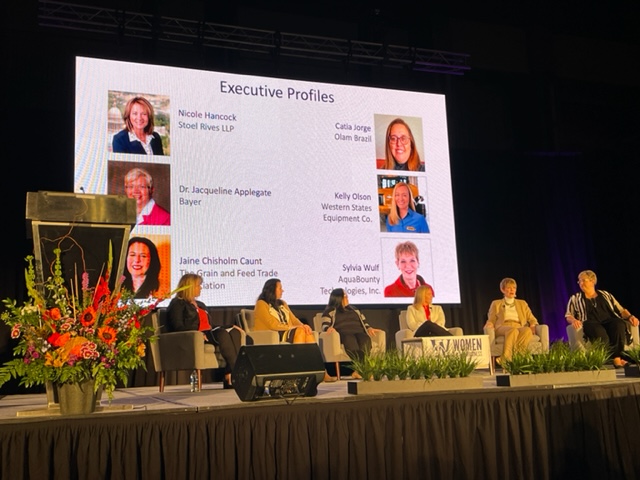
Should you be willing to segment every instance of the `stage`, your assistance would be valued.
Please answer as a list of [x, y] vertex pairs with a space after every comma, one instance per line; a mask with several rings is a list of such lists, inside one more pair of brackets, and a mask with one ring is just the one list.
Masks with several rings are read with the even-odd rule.
[[575, 478], [639, 478], [640, 458], [637, 441], [640, 430], [640, 379], [629, 379], [620, 369], [614, 382], [587, 385], [532, 387], [496, 387], [495, 376], [483, 375], [483, 388], [479, 390], [410, 394], [348, 395], [347, 380], [319, 384], [317, 396], [242, 402], [233, 390], [223, 390], [220, 383], [206, 384], [201, 392], [191, 393], [188, 385], [171, 385], [161, 394], [156, 387], [118, 389], [110, 406], [104, 398], [99, 412], [85, 416], [41, 415], [46, 406], [46, 394], [6, 396], [0, 399], [0, 479], [210, 479], [405, 479], [426, 478], [469, 479], [500, 478], [536, 479]]

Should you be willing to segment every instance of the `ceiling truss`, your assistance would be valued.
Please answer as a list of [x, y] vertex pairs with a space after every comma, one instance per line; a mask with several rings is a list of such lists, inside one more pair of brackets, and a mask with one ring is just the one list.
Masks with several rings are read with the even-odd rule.
[[314, 36], [239, 27], [184, 19], [180, 19], [106, 8], [77, 5], [55, 1], [39, 0], [38, 20], [41, 27], [71, 30], [113, 36], [143, 39], [159, 42], [250, 52], [272, 56], [296, 57], [314, 60], [391, 68], [401, 68], [424, 72], [458, 75], [462, 75], [469, 70], [468, 55], [427, 49], [327, 37]]

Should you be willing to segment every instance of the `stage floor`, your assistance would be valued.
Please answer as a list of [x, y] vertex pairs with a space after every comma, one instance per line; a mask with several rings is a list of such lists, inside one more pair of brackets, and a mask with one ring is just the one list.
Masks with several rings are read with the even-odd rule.
[[[149, 412], [183, 413], [242, 407], [247, 408], [262, 408], [272, 405], [281, 405], [287, 402], [311, 404], [318, 402], [354, 401], [365, 398], [369, 400], [376, 397], [384, 397], [388, 394], [364, 395], [352, 395], [347, 392], [347, 383], [354, 380], [343, 376], [340, 381], [332, 383], [320, 383], [317, 396], [280, 399], [261, 399], [253, 401], [241, 401], [235, 391], [230, 389], [224, 390], [221, 383], [205, 384], [200, 392], [191, 393], [188, 385], [178, 385], [166, 386], [164, 392], [160, 393], [157, 386], [117, 389], [111, 402], [103, 397], [100, 408], [91, 416], [129, 413], [138, 414]], [[10, 395], [0, 397], [0, 424], [29, 421], [41, 421], [46, 418], [59, 418], [59, 413], [55, 409], [47, 409], [46, 394]], [[483, 392], [494, 390], [513, 391], [527, 389], [549, 389], [574, 388], [581, 385], [555, 385], [536, 387], [496, 387], [496, 376], [478, 372], [473, 375], [481, 375], [483, 379]], [[625, 377], [623, 370], [616, 370], [616, 383], [640, 382], [640, 378]], [[421, 392], [420, 395], [437, 395], [450, 392]], [[413, 395], [417, 394], [396, 394], [392, 396]]]

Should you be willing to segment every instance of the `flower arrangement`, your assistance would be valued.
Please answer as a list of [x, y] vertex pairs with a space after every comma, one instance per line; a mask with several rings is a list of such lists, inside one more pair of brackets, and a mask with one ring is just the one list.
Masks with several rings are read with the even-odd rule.
[[52, 264], [52, 275], [47, 278], [42, 285], [37, 285], [32, 255], [25, 258], [28, 264], [25, 275], [28, 298], [23, 305], [17, 305], [15, 300], [7, 299], [3, 301], [6, 308], [0, 318], [11, 327], [11, 337], [18, 340], [13, 359], [0, 368], [0, 386], [13, 377], [21, 377], [20, 384], [26, 386], [41, 385], [51, 382], [55, 384], [77, 383], [94, 378], [96, 392], [101, 386], [111, 399], [118, 380], [126, 382], [129, 371], [141, 367], [145, 367], [145, 340], [152, 339], [152, 327], [141, 326], [140, 320], [157, 306], [160, 300], [151, 298], [143, 304], [135, 302], [131, 293], [118, 287], [111, 291], [109, 285], [113, 255], [109, 252], [108, 264], [94, 286], [89, 286], [89, 274], [82, 273], [80, 286], [77, 277], [68, 288], [63, 277], [59, 249], [54, 249], [55, 259]]

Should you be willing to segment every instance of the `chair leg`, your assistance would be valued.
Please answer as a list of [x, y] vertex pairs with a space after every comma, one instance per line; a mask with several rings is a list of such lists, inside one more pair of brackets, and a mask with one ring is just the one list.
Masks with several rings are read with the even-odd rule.
[[340, 370], [340, 364], [339, 362], [335, 362], [336, 372], [337, 381], [341, 379]]
[[201, 371], [202, 370], [198, 369], [195, 371], [197, 372], [198, 386], [197, 390], [198, 392], [201, 391], [202, 387], [202, 378]]
[[159, 382], [159, 392], [164, 392], [165, 382], [165, 373], [163, 370], [162, 372], [158, 372]]
[[489, 363], [490, 371], [490, 375], [494, 375], [495, 373], [495, 361], [496, 357], [492, 356], [491, 355], [490, 365]]

